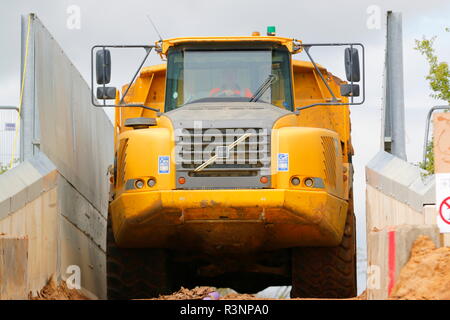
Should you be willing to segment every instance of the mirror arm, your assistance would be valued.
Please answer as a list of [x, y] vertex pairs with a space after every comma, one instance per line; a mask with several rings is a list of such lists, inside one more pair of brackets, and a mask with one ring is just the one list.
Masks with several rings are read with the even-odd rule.
[[317, 106], [328, 106], [332, 105], [336, 106], [340, 106], [349, 105], [345, 103], [316, 103], [314, 104], [313, 104], [301, 107], [296, 107], [295, 110], [295, 114], [299, 114], [301, 110], [303, 110], [311, 108]]
[[337, 99], [335, 95], [332, 91], [330, 87], [326, 81], [323, 75], [315, 62], [309, 52], [309, 48], [310, 50], [311, 46], [303, 46], [305, 51], [308, 56], [309, 59], [313, 65], [316, 71], [319, 75], [323, 83], [324, 83], [332, 97], [333, 98], [332, 101], [337, 101]]
[[[96, 107], [137, 107], [157, 112], [157, 115], [160, 114], [160, 110], [156, 108], [146, 106], [142, 104], [118, 105], [107, 105], [105, 99], [103, 99], [103, 104], [98, 104], [94, 97], [94, 52], [96, 48], [100, 48], [104, 49], [109, 48], [144, 48], [147, 53], [139, 68], [133, 77], [132, 81], [128, 87], [127, 92], [131, 86], [134, 82], [140, 70], [145, 62], [151, 51], [155, 46], [153, 45], [96, 45], [91, 48], [91, 103]], [[103, 88], [105, 88], [105, 84], [102, 84]], [[123, 103], [123, 97], [121, 101]]]
[[121, 105], [122, 105], [127, 94], [130, 88], [133, 84], [137, 77], [140, 71], [148, 57], [152, 49], [152, 47], [150, 47], [145, 49], [147, 52], [144, 58], [136, 72], [133, 77], [126, 90], [119, 103]]
[[128, 104], [123, 106], [130, 107], [138, 107], [149, 110], [157, 112], [160, 112], [160, 110], [156, 108], [146, 106], [142, 104]]
[[[312, 59], [312, 58], [309, 54], [306, 49], [313, 46], [346, 46], [351, 45], [352, 47], [355, 45], [360, 46], [362, 50], [362, 100], [358, 102], [344, 103], [324, 103], [326, 102], [312, 104], [301, 107], [294, 107], [294, 114], [300, 114], [300, 111], [311, 108], [317, 106], [341, 106], [356, 105], [360, 105], [364, 104], [365, 100], [365, 50], [364, 46], [360, 43], [314, 43], [304, 44], [296, 42], [297, 47], [295, 48], [297, 49], [301, 47], [305, 48], [306, 53], [307, 52], [308, 56], [316, 69], [317, 71], [318, 67]], [[318, 70], [320, 76], [321, 75], [320, 70]], [[326, 85], [324, 78], [322, 79]]]

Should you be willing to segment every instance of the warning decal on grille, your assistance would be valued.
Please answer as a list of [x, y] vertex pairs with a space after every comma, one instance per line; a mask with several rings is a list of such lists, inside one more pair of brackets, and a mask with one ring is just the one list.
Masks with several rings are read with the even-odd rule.
[[158, 160], [159, 166], [158, 165], [159, 170], [159, 174], [168, 174], [170, 171], [170, 156], [159, 156], [159, 162]]
[[289, 170], [289, 154], [287, 153], [278, 153], [278, 158], [277, 156], [278, 162], [278, 171], [284, 171], [284, 172]]

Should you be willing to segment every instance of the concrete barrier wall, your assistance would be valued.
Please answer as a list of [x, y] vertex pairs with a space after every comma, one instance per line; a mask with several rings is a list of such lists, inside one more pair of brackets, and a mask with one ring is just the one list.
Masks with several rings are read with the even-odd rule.
[[[34, 32], [35, 78], [35, 107], [39, 114], [40, 142], [40, 149], [55, 165], [60, 175], [58, 179], [58, 209], [61, 216], [61, 271], [70, 265], [80, 265], [85, 288], [101, 298], [106, 298], [106, 285], [105, 281], [106, 267], [105, 259], [106, 245], [106, 226], [109, 192], [109, 182], [107, 176], [108, 167], [113, 163], [113, 126], [103, 109], [92, 106], [89, 86], [58, 44], [38, 18], [34, 16], [33, 25]], [[67, 276], [63, 271], [60, 275], [63, 279]]]
[[106, 227], [104, 219], [83, 196], [74, 189], [44, 154], [39, 154], [34, 158], [19, 165], [15, 168], [0, 176], [0, 233], [10, 238], [21, 239], [26, 239], [27, 247], [26, 275], [21, 274], [20, 268], [12, 267], [11, 255], [2, 259], [7, 262], [9, 267], [0, 268], [0, 278], [6, 283], [18, 278], [25, 277], [27, 281], [21, 290], [7, 286], [0, 280], [1, 299], [26, 299], [30, 291], [33, 295], [42, 288], [53, 274], [59, 279], [65, 280], [72, 274], [67, 272], [69, 266], [78, 266], [80, 270], [80, 276], [82, 291], [88, 296], [102, 298], [106, 297], [105, 231]]
[[398, 277], [402, 267], [408, 260], [413, 242], [420, 235], [429, 236], [437, 246], [441, 245], [438, 228], [436, 227], [435, 190], [434, 176], [425, 177], [419, 168], [388, 153], [381, 151], [366, 165], [366, 215], [368, 256], [367, 295], [368, 299], [387, 299]]
[[109, 185], [107, 174], [108, 167], [113, 161], [113, 126], [103, 110], [92, 106], [89, 86], [39, 19], [32, 14], [23, 18], [22, 48], [24, 54], [26, 32], [30, 20], [29, 53], [27, 57], [28, 68], [25, 79], [24, 102], [22, 109], [22, 130], [21, 153], [23, 162], [17, 167], [0, 176], [0, 231], [17, 238], [22, 237], [28, 239], [27, 291], [36, 292], [44, 286], [53, 273], [60, 279], [65, 279], [69, 276], [66, 272], [68, 266], [75, 265], [81, 269], [81, 284], [86, 294], [106, 299], [106, 226]]
[[[107, 212], [109, 185], [106, 174], [108, 167], [113, 161], [113, 126], [103, 109], [92, 106], [89, 87], [78, 71], [64, 53], [62, 49], [36, 16], [33, 21], [35, 47], [34, 51], [35, 81], [35, 106], [39, 112], [40, 144], [40, 151], [45, 153], [50, 160], [55, 164], [62, 176], [105, 217]], [[85, 57], [89, 56], [88, 50]]]
[[[48, 278], [53, 274], [58, 272], [59, 229], [57, 221], [57, 202], [56, 189], [57, 173], [56, 168], [44, 155], [23, 163], [5, 173], [0, 176], [0, 232], [9, 237], [25, 237], [28, 242], [28, 261], [25, 269], [27, 281], [22, 291], [26, 294], [30, 291], [34, 292], [41, 289], [47, 282]], [[14, 268], [10, 270], [4, 270], [0, 277], [6, 281], [12, 276], [11, 271], [17, 278], [18, 269]], [[13, 292], [4, 290], [2, 298], [26, 298], [26, 296], [19, 297]]]

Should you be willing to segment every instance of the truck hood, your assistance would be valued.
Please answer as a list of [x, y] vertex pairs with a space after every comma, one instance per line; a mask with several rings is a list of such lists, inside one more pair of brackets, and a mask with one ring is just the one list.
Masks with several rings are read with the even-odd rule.
[[277, 107], [267, 103], [253, 102], [227, 102], [221, 103], [216, 102], [212, 103], [193, 103], [163, 114], [170, 119], [175, 129], [184, 128], [195, 128], [200, 125], [203, 129], [214, 128], [264, 128], [271, 129], [275, 121], [282, 117], [291, 113], [290, 111]]

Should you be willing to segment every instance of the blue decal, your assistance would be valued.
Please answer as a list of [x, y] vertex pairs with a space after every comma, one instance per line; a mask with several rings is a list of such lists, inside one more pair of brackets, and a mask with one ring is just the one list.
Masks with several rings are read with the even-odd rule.
[[170, 171], [170, 156], [159, 156], [159, 164], [158, 166], [159, 170], [159, 174], [168, 174]]
[[278, 171], [288, 171], [289, 169], [289, 154], [287, 153], [278, 153]]

